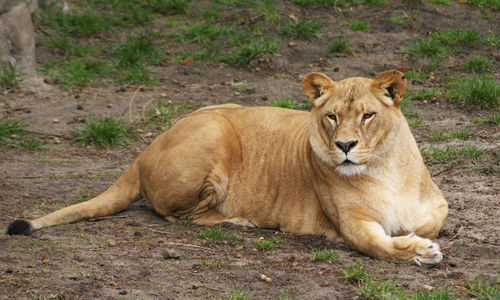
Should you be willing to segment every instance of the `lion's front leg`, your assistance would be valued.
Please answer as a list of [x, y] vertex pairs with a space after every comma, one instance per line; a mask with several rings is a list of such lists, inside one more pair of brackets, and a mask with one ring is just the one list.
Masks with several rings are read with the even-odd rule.
[[346, 220], [340, 224], [342, 234], [344, 239], [349, 246], [371, 256], [386, 260], [395, 260], [414, 261], [417, 265], [428, 264], [436, 264], [440, 262], [443, 257], [438, 244], [433, 242], [429, 239], [422, 238], [412, 233], [406, 236], [390, 237], [384, 230], [381, 224], [374, 221]]

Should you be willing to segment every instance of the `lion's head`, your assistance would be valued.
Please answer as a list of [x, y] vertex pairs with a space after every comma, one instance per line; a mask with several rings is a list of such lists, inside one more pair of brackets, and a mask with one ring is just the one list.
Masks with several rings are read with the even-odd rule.
[[403, 116], [399, 107], [406, 89], [407, 82], [403, 73], [394, 70], [382, 72], [374, 80], [365, 78], [349, 78], [336, 83], [326, 75], [321, 73], [310, 73], [303, 79], [303, 90], [312, 103], [311, 119], [309, 125], [310, 143], [316, 155], [333, 168], [341, 175], [348, 176], [363, 174], [372, 163], [383, 159], [387, 151], [394, 145]]

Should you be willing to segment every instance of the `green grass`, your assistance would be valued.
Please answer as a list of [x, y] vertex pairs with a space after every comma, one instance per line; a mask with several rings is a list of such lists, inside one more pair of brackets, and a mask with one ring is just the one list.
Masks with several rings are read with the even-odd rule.
[[448, 300], [461, 299], [454, 295], [448, 287], [444, 287], [442, 288], [436, 288], [431, 291], [420, 289], [414, 294], [408, 297], [402, 297], [403, 299], [412, 300]]
[[457, 149], [455, 146], [449, 145], [443, 148], [440, 148], [432, 146], [425, 148], [421, 150], [425, 157], [428, 157], [427, 162], [429, 163], [436, 164], [453, 165], [459, 162], [468, 160], [474, 162], [478, 162], [484, 155], [485, 151], [472, 145], [466, 144], [462, 147]]
[[295, 101], [289, 98], [281, 98], [283, 99], [279, 99], [269, 104], [271, 105], [269, 106], [278, 107], [292, 109], [296, 109], [300, 108], [296, 105]]
[[302, 5], [303, 6], [321, 6], [332, 5], [336, 4], [337, 1], [335, 0], [291, 0], [291, 2]]
[[427, 140], [431, 142], [443, 141], [447, 139], [447, 135], [445, 134], [444, 130], [434, 130], [430, 135], [426, 137]]
[[327, 261], [331, 263], [335, 262], [339, 260], [337, 253], [332, 250], [328, 249], [324, 249], [320, 250], [314, 250], [312, 253], [311, 261]]
[[196, 23], [198, 24], [189, 25], [184, 27], [177, 30], [172, 34], [172, 38], [182, 43], [194, 43], [203, 44], [203, 45], [220, 38], [228, 35], [234, 33], [234, 28], [228, 25], [204, 23]]
[[27, 132], [25, 130], [23, 125], [19, 122], [15, 120], [10, 120], [6, 119], [4, 120], [0, 120], [0, 146], [6, 146], [23, 148], [25, 150], [39, 150], [43, 149], [43, 142], [36, 138], [30, 137], [26, 137]]
[[211, 241], [222, 241], [229, 240], [235, 242], [240, 242], [244, 240], [244, 238], [235, 236], [231, 234], [229, 234], [225, 232], [220, 228], [216, 227], [211, 227], [206, 229], [202, 230], [195, 234], [194, 235], [195, 238], [208, 240]]
[[354, 265], [348, 267], [343, 270], [343, 275], [339, 278], [345, 279], [349, 281], [357, 283], [358, 285], [367, 284], [374, 281], [374, 277], [368, 273], [367, 273], [363, 262], [359, 260], [357, 261], [356, 261]]
[[432, 34], [432, 39], [438, 41], [444, 45], [449, 46], [455, 46], [459, 45], [464, 46], [473, 46], [478, 44], [480, 39], [479, 33], [475, 29], [471, 28], [457, 28], [452, 30], [446, 31], [437, 31]]
[[322, 24], [320, 22], [312, 20], [299, 20], [298, 22], [290, 21], [281, 29], [281, 33], [286, 36], [293, 39], [299, 38], [300, 39], [306, 39], [311, 40], [315, 38], [319, 38], [320, 36]]
[[57, 67], [53, 66], [49, 72], [53, 80], [59, 84], [64, 88], [69, 89], [76, 87], [85, 87], [93, 83], [94, 79], [100, 76], [104, 76], [109, 72], [107, 63], [88, 58], [78, 58], [67, 61], [67, 63]]
[[3, 92], [4, 93], [18, 86], [21, 80], [20, 79], [20, 74], [15, 65], [11, 65], [7, 63], [2, 63], [1, 65], [0, 76], [0, 87], [2, 88]]
[[457, 299], [457, 297], [451, 293], [450, 289], [446, 287], [440, 289], [436, 288], [431, 292], [421, 289], [412, 295], [408, 295], [403, 287], [399, 285], [393, 280], [390, 279], [383, 281], [366, 272], [364, 265], [362, 261], [357, 261], [355, 264], [344, 269], [344, 274], [340, 277], [357, 285], [356, 290], [363, 296], [369, 299], [391, 299], [426, 300], [448, 300]]
[[475, 279], [467, 284], [467, 293], [473, 296], [477, 299], [481, 300], [492, 299], [500, 299], [500, 283], [497, 279], [497, 283], [491, 284], [485, 281], [480, 281], [479, 279]]
[[464, 158], [472, 161], [475, 162], [479, 161], [484, 154], [484, 150], [480, 149], [473, 145], [465, 144], [462, 149], [461, 152], [461, 154]]
[[190, 0], [145, 0], [147, 4], [150, 8], [156, 12], [164, 14], [185, 14], [189, 8]]
[[357, 31], [365, 32], [370, 30], [371, 29], [370, 25], [366, 22], [357, 20], [352, 20], [348, 22], [348, 26], [353, 29]]
[[476, 117], [473, 121], [474, 124], [483, 124], [496, 125], [500, 125], [500, 111], [487, 116], [482, 116]]
[[103, 13], [97, 13], [89, 9], [82, 11], [78, 11], [64, 12], [61, 6], [53, 5], [51, 7], [43, 11], [41, 15], [41, 23], [46, 26], [56, 30], [65, 35], [74, 36], [91, 36], [108, 30], [111, 28], [113, 19], [109, 16]]
[[492, 61], [487, 58], [483, 56], [475, 56], [467, 59], [463, 68], [467, 71], [479, 74], [492, 72], [491, 71], [493, 66]]
[[457, 49], [457, 46], [466, 47], [476, 46], [480, 41], [480, 37], [478, 32], [471, 28], [456, 28], [456, 29], [445, 31], [439, 30], [433, 33], [429, 36], [423, 38], [411, 45], [404, 53], [405, 53], [419, 57], [435, 57], [440, 58], [449, 56], [454, 52], [453, 49]]
[[429, 0], [429, 2], [430, 2], [442, 5], [450, 5], [454, 2], [451, 0]]
[[403, 26], [407, 23], [406, 22], [404, 18], [396, 17], [390, 17], [390, 19], [389, 19], [391, 23], [396, 25]]
[[131, 131], [122, 121], [111, 117], [106, 117], [101, 120], [97, 120], [92, 117], [89, 117], [85, 126], [81, 129], [75, 131], [75, 142], [100, 148], [111, 148], [120, 145], [124, 145], [128, 142]]
[[76, 42], [70, 38], [66, 36], [52, 36], [48, 41], [48, 45], [56, 49], [63, 51], [65, 55], [68, 55], [80, 57], [85, 57], [94, 55], [99, 52], [98, 46], [88, 44], [86, 45], [82, 45]]
[[19, 122], [15, 120], [11, 120], [5, 119], [4, 120], [0, 120], [0, 145], [8, 145], [13, 143], [11, 136], [15, 134], [16, 135], [20, 135], [24, 133], [23, 125]]
[[246, 66], [253, 60], [259, 57], [269, 54], [276, 53], [280, 48], [280, 42], [276, 39], [257, 38], [256, 39], [244, 44], [238, 48], [233, 51], [230, 55], [226, 56], [223, 60], [230, 63], [242, 66]]
[[421, 57], [444, 57], [450, 55], [451, 49], [442, 45], [434, 39], [427, 37], [425, 37], [410, 46], [407, 51], [403, 52], [414, 56]]
[[443, 149], [442, 149], [432, 146], [422, 149], [423, 153], [429, 156], [430, 157], [428, 161], [430, 163], [438, 163], [453, 164], [457, 161], [459, 154], [457, 150], [454, 146], [448, 145]]
[[154, 43], [151, 35], [145, 32], [142, 32], [138, 34], [129, 36], [125, 42], [120, 43], [117, 47], [116, 52], [119, 57], [118, 65], [121, 67], [135, 66], [140, 65], [157, 65], [165, 56]]
[[453, 102], [459, 104], [481, 109], [489, 109], [498, 107], [500, 104], [500, 86], [495, 82], [487, 77], [477, 78], [478, 77], [470, 78], [458, 77], [450, 82], [448, 91], [446, 95]]
[[496, 0], [461, 0], [461, 2], [474, 4], [475, 5], [481, 8], [490, 7], [498, 9], [500, 9], [500, 1]]
[[246, 292], [242, 291], [232, 291], [227, 297], [223, 297], [222, 300], [250, 300], [250, 298], [251, 297], [247, 296]]
[[278, 243], [282, 242], [280, 237], [274, 237], [271, 239], [266, 239], [262, 237], [257, 240], [253, 242], [254, 247], [258, 248], [262, 250], [274, 250], [278, 248]]
[[486, 41], [484, 41], [486, 45], [492, 47], [496, 47], [500, 46], [500, 35], [495, 33], [491, 33], [491, 34], [486, 35], [485, 40]]
[[350, 46], [349, 48], [348, 39], [338, 38], [332, 41], [328, 47], [327, 52], [330, 53], [350, 53], [351, 51]]
[[408, 80], [417, 79], [426, 79], [430, 76], [418, 70], [412, 69], [404, 72]]
[[470, 131], [469, 131], [465, 128], [463, 129], [457, 130], [453, 132], [451, 132], [448, 136], [451, 138], [466, 139], [468, 139], [471, 135]]
[[43, 144], [39, 139], [35, 138], [28, 138], [24, 139], [17, 144], [20, 147], [26, 150], [42, 150], [43, 148]]

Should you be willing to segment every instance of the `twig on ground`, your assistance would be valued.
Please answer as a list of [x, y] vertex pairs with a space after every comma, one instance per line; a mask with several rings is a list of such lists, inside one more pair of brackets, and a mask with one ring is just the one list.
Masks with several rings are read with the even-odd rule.
[[118, 215], [114, 216], [110, 216], [98, 217], [90, 219], [87, 220], [89, 221], [98, 221], [106, 219], [113, 219], [128, 218], [131, 216], [129, 215]]
[[138, 87], [132, 96], [129, 103], [129, 120], [131, 124], [132, 122], [132, 105], [134, 101], [135, 97], [140, 90], [144, 88], [144, 86], [139, 86], [141, 87]]

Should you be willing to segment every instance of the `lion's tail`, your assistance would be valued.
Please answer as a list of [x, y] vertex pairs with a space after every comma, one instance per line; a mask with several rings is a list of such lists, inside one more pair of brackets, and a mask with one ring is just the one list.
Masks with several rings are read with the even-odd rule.
[[11, 235], [16, 234], [28, 234], [36, 230], [43, 228], [60, 224], [64, 224], [74, 222], [81, 220], [112, 215], [117, 213], [125, 209], [136, 200], [140, 198], [140, 187], [139, 168], [136, 160], [110, 188], [98, 196], [87, 201], [69, 206], [51, 213], [40, 218], [29, 221], [20, 219], [13, 222], [8, 226], [7, 233]]

